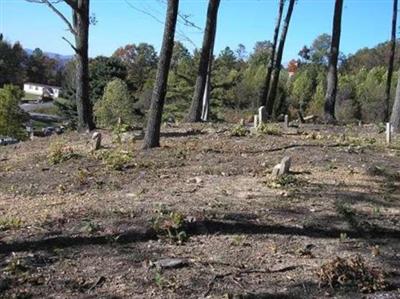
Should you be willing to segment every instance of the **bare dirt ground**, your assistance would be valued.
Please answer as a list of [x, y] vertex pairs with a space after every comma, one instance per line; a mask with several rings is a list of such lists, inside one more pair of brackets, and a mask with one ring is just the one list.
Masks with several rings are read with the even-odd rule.
[[[141, 142], [119, 145], [112, 143], [110, 134], [104, 131], [104, 148], [94, 154], [90, 150], [90, 137], [73, 133], [35, 140], [0, 149], [0, 297], [7, 298], [400, 298], [400, 140], [396, 140], [392, 149], [384, 145], [384, 136], [375, 126], [353, 127], [329, 127], [309, 125], [289, 134], [230, 137], [228, 125], [203, 125], [192, 127], [182, 125], [163, 129], [162, 148], [141, 152]], [[386, 275], [387, 289], [370, 294], [364, 294], [354, 289], [333, 288], [319, 284], [317, 273], [323, 265], [338, 256], [345, 258], [359, 254], [369, 267], [381, 269]], [[282, 180], [276, 180], [270, 176], [272, 168], [285, 156], [292, 156], [291, 175]], [[54, 153], [54, 143], [67, 145], [67, 160], [54, 165], [49, 160], [49, 154]], [[188, 262], [180, 268], [161, 269], [153, 264], [164, 258], [183, 258]], [[178, 223], [183, 225], [178, 236], [173, 228]], [[166, 226], [170, 228], [171, 236], [163, 235]]]

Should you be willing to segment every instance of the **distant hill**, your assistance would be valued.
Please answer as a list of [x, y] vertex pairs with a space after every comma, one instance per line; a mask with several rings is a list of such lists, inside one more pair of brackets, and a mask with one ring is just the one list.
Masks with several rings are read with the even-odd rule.
[[[74, 56], [72, 55], [62, 55], [57, 53], [47, 52], [43, 52], [44, 54], [50, 58], [54, 59], [60, 62], [60, 64], [64, 65], [70, 61], [71, 60], [72, 60]], [[31, 55], [32, 54], [34, 50], [30, 49], [25, 49], [26, 53], [29, 55]]]

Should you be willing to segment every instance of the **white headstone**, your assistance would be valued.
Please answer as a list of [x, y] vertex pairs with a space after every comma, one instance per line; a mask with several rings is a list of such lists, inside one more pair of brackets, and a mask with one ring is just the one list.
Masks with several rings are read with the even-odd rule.
[[391, 143], [391, 139], [392, 129], [391, 123], [387, 123], [386, 126], [386, 140], [387, 144], [390, 144]]
[[256, 129], [258, 126], [258, 115], [254, 115], [254, 128]]
[[284, 127], [287, 128], [289, 127], [289, 119], [288, 115], [285, 115], [284, 118]]
[[266, 122], [267, 118], [266, 110], [265, 106], [261, 106], [259, 109], [258, 113], [259, 123], [261, 124]]

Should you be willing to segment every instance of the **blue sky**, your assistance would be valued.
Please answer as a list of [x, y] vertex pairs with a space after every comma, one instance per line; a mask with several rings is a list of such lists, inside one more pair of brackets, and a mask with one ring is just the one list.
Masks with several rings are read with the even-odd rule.
[[[91, 8], [99, 23], [91, 28], [90, 39], [90, 56], [111, 55], [120, 46], [130, 43], [148, 42], [154, 45], [158, 51], [162, 38], [163, 26], [159, 21], [164, 21], [165, 7], [165, 0], [91, 0]], [[39, 47], [45, 51], [72, 55], [72, 51], [61, 37], [68, 36], [64, 23], [44, 5], [34, 4], [21, 0], [0, 0], [0, 30], [10, 42], [20, 41], [24, 47], [32, 49]], [[244, 44], [250, 53], [256, 41], [271, 39], [276, 16], [278, 0], [221, 0], [216, 46], [216, 54], [227, 45], [236, 50], [238, 43]], [[390, 38], [392, 0], [344, 0], [342, 39], [342, 50], [345, 54], [352, 53], [363, 47], [371, 47]], [[331, 33], [334, 0], [298, 0], [295, 7], [285, 49], [284, 62], [297, 57], [297, 53], [303, 45], [309, 45], [318, 34]], [[207, 4], [208, 0], [181, 0], [180, 7], [181, 14], [190, 16], [190, 20], [200, 27], [204, 27]], [[189, 49], [201, 46], [202, 34], [200, 30], [184, 26], [181, 22], [178, 26], [177, 39], [183, 41]], [[71, 11], [61, 4], [60, 8], [69, 16]], [[127, 2], [137, 9], [152, 12], [150, 16], [131, 7]], [[185, 41], [188, 37], [192, 42]]]

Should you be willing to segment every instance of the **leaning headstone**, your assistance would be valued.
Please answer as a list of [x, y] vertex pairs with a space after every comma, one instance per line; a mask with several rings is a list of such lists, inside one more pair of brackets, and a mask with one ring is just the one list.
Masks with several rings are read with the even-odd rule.
[[290, 171], [291, 163], [291, 157], [290, 157], [287, 156], [282, 159], [281, 163], [276, 165], [273, 169], [272, 174], [275, 177], [280, 177], [284, 175], [288, 175]]
[[289, 117], [290, 116], [286, 115], [284, 117], [284, 126], [286, 130], [289, 126]]
[[258, 120], [258, 115], [254, 115], [254, 128], [256, 129], [258, 127], [258, 123], [259, 119]]
[[102, 136], [101, 133], [97, 132], [95, 132], [92, 137], [93, 143], [93, 147], [91, 148], [95, 151], [100, 149], [101, 147]]
[[390, 144], [391, 143], [392, 133], [392, 128], [391, 123], [387, 123], [386, 126], [386, 140], [387, 144]]
[[258, 114], [258, 120], [260, 124], [265, 123], [267, 120], [267, 115], [265, 106], [261, 106], [259, 109]]
[[245, 120], [244, 119], [240, 119], [240, 124], [239, 122], [240, 126], [245, 126]]

